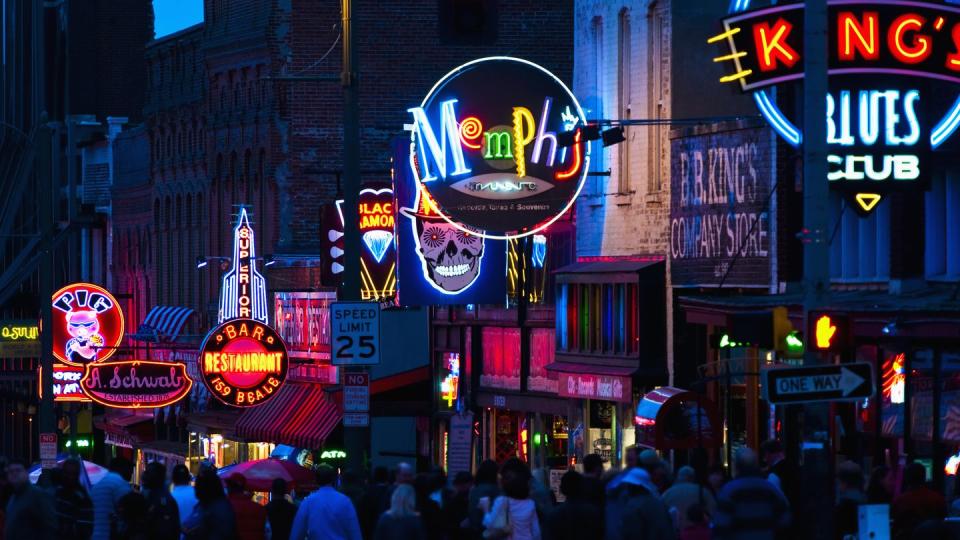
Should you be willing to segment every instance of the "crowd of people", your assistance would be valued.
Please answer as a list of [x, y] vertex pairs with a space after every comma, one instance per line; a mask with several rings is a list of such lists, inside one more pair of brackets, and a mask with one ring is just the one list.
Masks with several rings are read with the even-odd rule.
[[[112, 460], [108, 474], [87, 490], [82, 480], [83, 462], [69, 458], [56, 469], [44, 470], [36, 484], [30, 483], [27, 464], [16, 460], [1, 463], [5, 474], [0, 475], [0, 540], [267, 540], [470, 540], [493, 539], [524, 540], [675, 540], [800, 538], [800, 470], [787, 460], [778, 441], [767, 441], [757, 453], [744, 447], [735, 454], [732, 480], [721, 469], [686, 465], [676, 469], [652, 450], [627, 449], [624, 469], [608, 469], [599, 455], [591, 454], [560, 477], [559, 496], [548, 487], [548, 479], [516, 458], [501, 463], [482, 461], [475, 473], [459, 472], [448, 479], [440, 468], [418, 474], [411, 465], [402, 462], [393, 471], [378, 466], [369, 479], [323, 465], [316, 468], [316, 488], [311, 494], [293, 493], [283, 479], [274, 479], [268, 503], [262, 505], [247, 488], [244, 476], [234, 473], [222, 478], [213, 466], [203, 465], [194, 478], [183, 464], [170, 470], [160, 463], [149, 463], [140, 476], [140, 486], [130, 485], [134, 466], [122, 457]], [[893, 539], [951, 538], [942, 521], [950, 513], [960, 513], [960, 500], [949, 509], [943, 495], [927, 486], [926, 471], [919, 463], [907, 464], [898, 475], [888, 467], [877, 467], [867, 480], [857, 465], [848, 461], [837, 466], [837, 489], [832, 524], [835, 539], [856, 538], [860, 504], [889, 504]], [[807, 524], [818, 522], [816, 518], [804, 518]]]

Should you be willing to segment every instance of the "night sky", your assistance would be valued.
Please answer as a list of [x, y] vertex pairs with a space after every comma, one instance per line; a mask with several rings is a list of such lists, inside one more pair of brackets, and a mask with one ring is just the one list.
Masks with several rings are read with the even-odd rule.
[[155, 37], [158, 38], [175, 32], [203, 21], [203, 0], [153, 0], [155, 17]]

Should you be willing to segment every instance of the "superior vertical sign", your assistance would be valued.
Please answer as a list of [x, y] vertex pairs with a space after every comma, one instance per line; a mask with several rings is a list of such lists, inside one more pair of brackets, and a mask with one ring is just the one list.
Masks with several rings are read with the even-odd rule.
[[[830, 89], [827, 96], [828, 176], [831, 188], [843, 192], [861, 213], [870, 213], [888, 192], [925, 190], [931, 167], [931, 152], [942, 146], [960, 126], [960, 100], [956, 85], [960, 84], [960, 7], [930, 2], [835, 0], [829, 3], [829, 62]], [[800, 80], [804, 76], [803, 45], [803, 3], [794, 3], [747, 11], [751, 0], [735, 0], [732, 5], [734, 14], [723, 21], [724, 31], [707, 41], [727, 45], [723, 53], [714, 59], [730, 68], [720, 82], [738, 84], [743, 91], [751, 92], [762, 115], [787, 142], [797, 147], [802, 141], [803, 133], [778, 106], [768, 87]]]
[[218, 323], [238, 318], [248, 318], [267, 323], [268, 313], [265, 279], [257, 270], [255, 265], [256, 257], [254, 234], [246, 209], [242, 207], [234, 231], [233, 251], [230, 270], [223, 276], [220, 299]]

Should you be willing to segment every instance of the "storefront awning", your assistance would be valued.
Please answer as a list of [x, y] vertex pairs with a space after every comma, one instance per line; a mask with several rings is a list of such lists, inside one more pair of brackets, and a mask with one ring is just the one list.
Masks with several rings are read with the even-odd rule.
[[188, 318], [195, 312], [191, 308], [175, 306], [158, 306], [151, 309], [133, 337], [141, 341], [150, 342], [175, 342]]
[[554, 362], [547, 365], [546, 370], [558, 373], [558, 395], [562, 397], [594, 399], [627, 403], [632, 403], [632, 377], [637, 371], [637, 367], [623, 366], [616, 366], [569, 362]]
[[613, 366], [608, 366], [582, 363], [564, 362], [554, 362], [544, 367], [549, 371], [566, 373], [587, 374], [621, 376], [631, 376], [637, 371], [637, 367]]
[[148, 411], [113, 410], [94, 418], [94, 426], [105, 433], [111, 444], [119, 446], [132, 446], [152, 440], [154, 431], [152, 424], [154, 417], [152, 413]]
[[673, 387], [661, 387], [646, 394], [638, 404], [635, 419], [637, 427], [637, 444], [662, 450], [718, 447], [721, 443], [720, 424], [714, 405], [708, 398], [689, 391]]
[[232, 410], [227, 411], [209, 411], [201, 413], [193, 413], [189, 414], [187, 422], [189, 431], [204, 434], [219, 434], [225, 437], [233, 437], [235, 434], [235, 426], [242, 411]]
[[338, 424], [341, 418], [341, 412], [332, 399], [326, 396], [322, 386], [315, 384], [291, 382], [282, 387], [277, 396], [264, 404], [245, 411], [237, 423], [237, 435], [249, 441], [262, 441], [313, 449], [322, 447], [324, 441]]
[[619, 258], [608, 260], [593, 260], [579, 261], [560, 268], [554, 271], [558, 283], [593, 283], [632, 282], [637, 280], [639, 274], [652, 271], [663, 274], [664, 262], [662, 258], [648, 257], [638, 257], [636, 258]]

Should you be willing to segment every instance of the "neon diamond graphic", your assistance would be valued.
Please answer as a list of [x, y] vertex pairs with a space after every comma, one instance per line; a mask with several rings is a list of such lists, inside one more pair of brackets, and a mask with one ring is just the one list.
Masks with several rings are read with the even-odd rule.
[[394, 235], [392, 231], [382, 230], [371, 230], [364, 233], [362, 238], [368, 249], [379, 264], [383, 258], [393, 241]]

